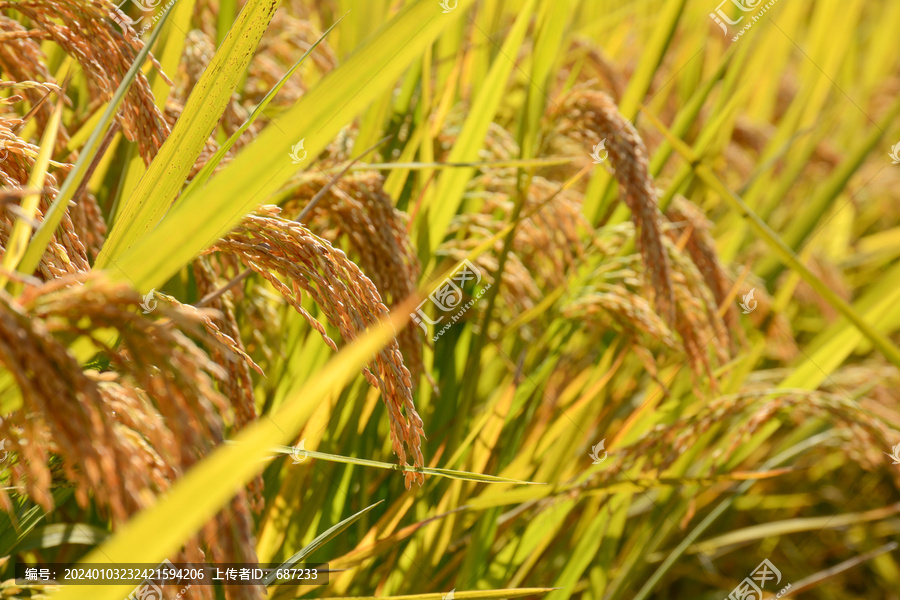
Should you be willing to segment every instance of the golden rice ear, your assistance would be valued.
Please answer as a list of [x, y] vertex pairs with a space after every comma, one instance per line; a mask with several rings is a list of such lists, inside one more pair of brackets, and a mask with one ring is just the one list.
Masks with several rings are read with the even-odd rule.
[[[64, 213], [59, 226], [59, 230], [53, 233], [47, 249], [42, 256], [36, 270], [37, 275], [47, 281], [60, 277], [88, 272], [90, 268], [88, 260], [88, 251], [94, 257], [99, 250], [106, 228], [98, 207], [91, 194], [83, 194], [76, 206]], [[0, 246], [5, 248], [15, 220], [19, 214], [14, 207], [0, 210]], [[43, 219], [44, 213], [58, 192], [55, 188], [48, 184], [35, 212], [34, 219], [35, 223], [40, 223]], [[18, 202], [25, 194], [25, 187], [15, 182], [9, 182], [9, 186], [4, 191], [12, 202]], [[88, 246], [83, 242], [84, 238], [88, 240]]]
[[[4, 100], [27, 100], [31, 108], [23, 118], [0, 117], [0, 168], [3, 172], [3, 184], [18, 187], [24, 185], [36, 154], [37, 147], [18, 139], [9, 129], [14, 127], [18, 129], [31, 118], [35, 119], [39, 130], [45, 130], [54, 103], [62, 92], [45, 66], [46, 59], [38, 44], [39, 40], [50, 38], [50, 34], [40, 29], [26, 29], [16, 21], [0, 15], [0, 71], [16, 80], [3, 85], [15, 88], [17, 95]], [[84, 190], [75, 200], [61, 226], [64, 231], [77, 232], [76, 236], [86, 250], [85, 255], [97, 256], [105, 238], [107, 229], [95, 196]], [[64, 122], [59, 122], [54, 156], [64, 156], [69, 137]], [[51, 272], [75, 272], [53, 262], [44, 259], [41, 270], [45, 276]], [[54, 198], [57, 179], [51, 171], [46, 186], [50, 199]], [[68, 255], [72, 262], [87, 264], [76, 254], [70, 246]], [[55, 174], [67, 174], [72, 165], [64, 163]], [[68, 98], [63, 97], [65, 104], [70, 104]], [[46, 210], [46, 202], [40, 207]]]
[[677, 349], [679, 345], [672, 332], [653, 310], [649, 303], [643, 298], [629, 291], [624, 285], [616, 284], [611, 285], [603, 284], [591, 293], [585, 295], [566, 305], [563, 310], [563, 315], [567, 318], [584, 322], [588, 326], [601, 324], [610, 319], [626, 330], [636, 333], [641, 333], [673, 350]]
[[184, 48], [178, 68], [179, 74], [177, 84], [174, 90], [174, 96], [178, 98], [184, 103], [208, 66], [216, 50], [214, 39], [199, 29], [189, 31], [184, 42]]
[[[716, 456], [731, 457], [746, 440], [776, 417], [801, 422], [811, 419], [823, 419], [832, 424], [837, 435], [851, 442], [844, 445], [852, 460], [870, 469], [883, 468], [883, 459], [880, 450], [890, 448], [893, 440], [882, 422], [871, 418], [847, 396], [861, 390], [871, 390], [871, 380], [868, 378], [857, 387], [843, 384], [835, 391], [813, 390], [790, 390], [766, 387], [758, 384], [738, 393], [716, 398], [704, 404], [697, 412], [674, 423], [648, 431], [635, 444], [625, 447], [619, 455], [620, 459], [613, 467], [616, 471], [626, 472], [637, 464], [645, 464], [650, 460], [661, 473], [667, 469], [716, 425], [731, 422], [736, 426], [728, 429], [731, 442], [728, 446], [716, 451]], [[711, 461], [708, 468], [708, 476], [714, 476], [722, 461]], [[897, 379], [894, 370], [892, 379]]]
[[[344, 253], [311, 233], [302, 224], [278, 217], [279, 207], [266, 206], [259, 209], [260, 214], [247, 216], [238, 227], [207, 250], [234, 253], [251, 269], [263, 277], [296, 309], [335, 351], [338, 347], [327, 335], [323, 326], [301, 306], [301, 290], [305, 290], [325, 315], [329, 323], [338, 329], [345, 341], [352, 341], [367, 328], [389, 314], [376, 287]], [[424, 434], [422, 421], [417, 413], [412, 398], [412, 384], [410, 374], [404, 363], [396, 340], [392, 340], [363, 372], [370, 385], [379, 389], [389, 414], [393, 450], [403, 465], [407, 465], [407, 451], [411, 456], [413, 466], [424, 467], [420, 441]], [[424, 482], [422, 473], [404, 472], [407, 486], [413, 481]], [[290, 286], [285, 284], [278, 276], [288, 279]]]
[[578, 81], [582, 84], [596, 84], [596, 80], [585, 79], [596, 77], [598, 74], [607, 85], [614, 101], [618, 103], [625, 91], [628, 79], [622, 71], [593, 39], [585, 37], [575, 40], [572, 45], [572, 51], [579, 54], [583, 54], [585, 58], [585, 68], [580, 70]]
[[[587, 235], [592, 231], [591, 224], [583, 217], [581, 196], [573, 190], [560, 190], [559, 184], [539, 176], [534, 176], [522, 209], [523, 214], [535, 214], [520, 221], [517, 227], [512, 250], [542, 287], [563, 285], [567, 276], [583, 257]], [[458, 231], [460, 226], [471, 225], [473, 234], [478, 227], [486, 227], [495, 233], [507, 225], [512, 217], [514, 204], [509, 194], [515, 189], [514, 180], [488, 172], [473, 183], [477, 187], [484, 187], [487, 196], [480, 213], [460, 215], [454, 220], [454, 231]], [[490, 215], [503, 215], [495, 220]]]
[[[536, 214], [518, 223], [502, 276], [502, 285], [498, 290], [498, 306], [497, 317], [500, 322], [509, 322], [525, 311], [534, 308], [549, 290], [566, 285], [567, 280], [582, 259], [586, 248], [585, 241], [593, 229], [583, 215], [580, 194], [571, 190], [559, 190], [558, 184], [542, 177], [534, 176], [522, 212], [529, 215], [540, 207]], [[439, 247], [438, 254], [458, 262], [466, 258], [468, 253], [508, 225], [513, 214], [514, 202], [509, 196], [515, 185], [508, 169], [485, 169], [486, 173], [472, 181], [473, 188], [482, 189], [483, 204], [478, 211], [455, 216], [450, 224], [446, 241]], [[504, 242], [499, 238], [491, 250], [473, 259], [488, 284], [493, 284]], [[520, 331], [527, 338], [537, 334], [530, 324], [525, 324]]]
[[[393, 199], [383, 190], [383, 178], [378, 173], [360, 173], [346, 175], [322, 197], [305, 218], [308, 227], [335, 246], [346, 240], [346, 251], [357, 263], [361, 271], [372, 281], [388, 307], [393, 307], [408, 298], [416, 292], [421, 270], [417, 255], [407, 232], [408, 216], [394, 207]], [[414, 384], [424, 371], [422, 355], [423, 336], [419, 327], [406, 327], [398, 334], [397, 339]], [[317, 192], [331, 179], [324, 175], [317, 175], [297, 189], [293, 197], [284, 204], [282, 215], [287, 218], [295, 218]]]
[[[236, 415], [236, 426], [241, 427], [257, 418], [250, 369], [263, 376], [263, 370], [246, 354], [234, 312], [234, 306], [223, 294], [211, 302], [209, 307], [217, 313], [212, 317], [197, 311], [208, 333], [214, 337], [224, 346], [228, 348], [228, 353], [216, 348], [211, 350], [214, 360], [230, 375], [222, 382], [225, 395], [231, 399]], [[216, 280], [205, 256], [194, 262], [194, 270], [200, 298], [217, 289]], [[194, 309], [189, 305], [181, 305], [187, 310]]]
[[[5, 293], [0, 293], [0, 361], [15, 380], [22, 395], [22, 407], [3, 421], [4, 434], [10, 434], [10, 449], [21, 457], [11, 468], [12, 481], [24, 486], [29, 496], [48, 511], [53, 509], [48, 447], [51, 440], [55, 441], [66, 460], [66, 476], [78, 484], [77, 500], [84, 505], [87, 501], [87, 490], [95, 483], [102, 499], [110, 503], [113, 514], [120, 519], [128, 515], [120, 495], [120, 482], [112, 454], [98, 452], [102, 443], [110, 445], [111, 429], [98, 408], [101, 402], [98, 386], [84, 375], [79, 364], [69, 355], [66, 348], [51, 336], [42, 322], [32, 318]], [[102, 476], [109, 471], [116, 478], [102, 486]], [[22, 427], [20, 436], [13, 429], [14, 424]], [[25, 416], [32, 413], [38, 418], [29, 421]], [[33, 443], [18, 444], [20, 437]], [[104, 499], [105, 490], [114, 492]], [[98, 435], [84, 435], [85, 430]], [[55, 376], [38, 376], [39, 372]], [[74, 465], [84, 465], [77, 471]]]
[[[533, 307], [545, 294], [544, 290], [567, 285], [567, 276], [578, 264], [583, 264], [588, 251], [582, 240], [590, 239], [591, 252], [599, 252], [620, 266], [619, 274], [609, 279], [601, 277], [563, 307], [563, 315], [571, 319], [587, 319], [589, 326], [602, 328], [611, 326], [633, 333], [640, 333], [639, 340], [654, 345], [659, 342], [684, 352], [695, 375], [707, 374], [713, 389], [715, 385], [709, 354], [713, 354], [720, 365], [728, 360], [730, 339], [727, 326], [718, 313], [717, 293], [721, 296], [723, 272], [710, 272], [711, 265], [718, 264], [711, 241], [704, 238], [705, 245], [685, 235], [683, 218], [671, 224], [661, 216], [655, 204], [655, 190], [650, 210], [654, 211], [653, 225], [663, 237], [654, 240], [663, 253], [664, 260], [648, 261], [646, 252], [642, 252], [640, 264], [623, 255], [624, 246], [634, 237], [635, 226], [629, 223], [596, 231], [584, 217], [581, 195], [571, 190], [558, 191], [561, 185], [535, 176], [523, 211], [528, 215], [541, 206], [537, 213], [519, 223], [503, 274], [502, 300], [498, 317], [501, 321], [521, 313]], [[485, 169], [486, 173], [474, 181], [483, 203], [478, 212], [455, 216], [449, 231], [450, 235], [438, 252], [460, 261], [487, 237], [496, 233], [509, 222], [514, 206], [508, 195], [514, 184], [509, 172], [502, 169]], [[654, 263], [666, 265], [673, 317], [664, 313], [662, 319], [634, 288], [634, 282], [646, 277], [643, 273], [652, 272]], [[503, 243], [498, 241], [492, 251], [481, 255], [475, 261], [490, 283], [497, 266], [495, 257], [502, 251]], [[682, 247], [689, 242], [693, 244], [687, 253]], [[708, 287], [719, 282], [718, 292]], [[529, 333], [526, 325], [521, 331], [527, 338]], [[700, 219], [702, 215], [691, 213], [691, 218]], [[680, 342], [675, 339], [673, 332], [677, 332]], [[691, 261], [696, 253], [697, 264]]]
[[[165, 295], [155, 293], [144, 296], [124, 285], [110, 283], [100, 274], [87, 274], [27, 287], [17, 303], [0, 292], [0, 361], [12, 373], [23, 392], [24, 407], [0, 424], [0, 436], [9, 431], [12, 439], [28, 438], [29, 444], [13, 445], [22, 458], [13, 466], [15, 479], [24, 483], [33, 499], [49, 508], [51, 473], [46, 466], [51, 453], [62, 456], [66, 479], [77, 483], [76, 493], [84, 506], [91, 496], [101, 508], [110, 510], [114, 523], [123, 523], [130, 515], [149, 506], [170, 484], [225, 439], [222, 415], [229, 415], [229, 405], [214, 384], [227, 374], [187, 334], [218, 353], [241, 352], [236, 341], [218, 329], [210, 318], [215, 311], [184, 306]], [[240, 490], [233, 501], [205, 526], [203, 538], [217, 560], [221, 562], [256, 562], [247, 494]], [[56, 337], [88, 336], [109, 361], [109, 369], [85, 371]], [[205, 560], [195, 540], [188, 543], [182, 559], [197, 562]], [[33, 377], [36, 372], [54, 373], [55, 377]], [[117, 336], [95, 335], [114, 330]]]
[[[22, 118], [16, 118], [0, 117], [0, 171], [0, 187], [24, 188], [28, 181], [36, 157], [40, 150], [40, 147], [21, 138], [15, 133], [15, 129], [26, 123]], [[46, 178], [45, 189], [54, 189], [57, 182], [53, 173], [48, 173]], [[71, 164], [66, 167], [71, 168]]]
[[85, 249], [85, 253], [93, 260], [98, 256], [105, 240], [108, 231], [107, 226], [100, 207], [95, 196], [86, 190], [80, 196], [75, 199], [75, 205], [70, 207], [69, 215], [74, 233], [82, 243]]
[[[10, 127], [22, 120], [0, 118], [0, 141], [4, 154], [0, 164], [0, 182], [7, 199], [0, 208], [0, 244], [5, 248], [14, 223], [18, 214], [16, 209], [24, 194], [39, 148], [17, 137]], [[63, 216], [58, 231], [54, 232], [37, 268], [38, 274], [46, 280], [64, 276], [87, 272], [90, 268], [87, 257], [87, 251], [78, 234], [71, 217], [67, 211]], [[40, 223], [46, 210], [58, 192], [56, 174], [66, 174], [73, 166], [69, 164], [63, 164], [55, 174], [48, 173], [41, 197], [33, 221]], [[86, 207], [91, 203], [83, 198]], [[86, 208], [84, 214], [90, 214], [90, 209]]]
[[596, 144], [604, 140], [610, 163], [620, 187], [621, 196], [629, 209], [638, 234], [638, 245], [645, 267], [649, 274], [657, 310], [670, 324], [674, 324], [676, 319], [675, 300], [671, 279], [669, 262], [664, 249], [661, 216], [657, 203], [657, 193], [648, 170], [647, 150], [642, 139], [630, 121], [620, 113], [612, 99], [606, 93], [591, 91], [576, 91], [564, 103], [564, 114], [571, 122], [570, 135], [585, 142], [585, 154], [590, 153], [587, 143]]
[[[250, 371], [252, 369], [262, 375], [262, 369], [246, 354], [232, 302], [226, 293], [212, 301], [209, 306], [219, 313], [214, 317], [204, 317], [204, 324], [208, 332], [230, 348], [229, 352], [211, 348], [211, 358], [229, 374], [220, 384], [223, 394], [230, 399], [235, 415], [235, 430], [239, 429], [255, 420], [257, 416], [253, 383]], [[201, 257], [194, 262], [194, 271], [199, 296], [204, 297], [219, 287], [214, 271], [210, 266], [208, 257]], [[248, 486], [254, 511], [261, 512], [263, 507], [263, 499], [262, 495], [263, 483], [261, 475], [257, 475]]]
[[[34, 28], [43, 32], [77, 61], [92, 84], [99, 89], [99, 96], [106, 101], [110, 99], [132, 65], [138, 53], [143, 47], [143, 42], [131, 26], [121, 18], [121, 12], [108, 0], [34, 0], [26, 3], [0, 2], [0, 8], [10, 4], [28, 18]], [[146, 164], [150, 162], [171, 130], [156, 105], [147, 78], [142, 72], [138, 72], [116, 117], [128, 141], [137, 142], [139, 151]], [[151, 55], [150, 60], [164, 78], [159, 64]]]
[[[77, 331], [77, 326], [53, 313], [34, 312], [35, 304], [42, 304], [45, 294], [56, 294], [56, 302], [71, 303], [83, 286], [63, 287], [56, 283], [30, 288], [23, 297], [29, 301], [26, 307], [15, 303], [5, 294], [0, 294], [0, 361], [13, 376], [22, 392], [23, 406], [9, 415], [2, 425], [19, 457], [13, 468], [14, 479], [23, 479], [30, 496], [45, 508], [52, 508], [50, 453], [62, 457], [61, 467], [67, 479], [75, 483], [77, 499], [83, 507], [92, 496], [100, 508], [109, 510], [114, 523], [122, 523], [132, 514], [151, 505], [155, 496], [163, 492], [182, 469], [174, 460], [177, 441], [145, 394], [111, 372], [85, 371], [56, 337], [55, 333]], [[87, 306], [86, 314], [90, 315], [97, 307]], [[20, 439], [30, 440], [27, 444], [19, 444]]]
[[[41, 30], [28, 30], [16, 21], [0, 14], [0, 35], [4, 41], [0, 43], [0, 69], [5, 79], [20, 83], [28, 83], [33, 84], [18, 92], [32, 107], [40, 105], [34, 116], [38, 124], [38, 131], [44, 131], [53, 111], [53, 102], [42, 101], [52, 88], [58, 89], [55, 80], [46, 66], [46, 58], [40, 47], [40, 42], [48, 36]], [[65, 124], [61, 121], [58, 126], [57, 140], [55, 150], [60, 153], [69, 141], [69, 137]]]
[[[666, 230], [671, 239], [684, 247], [708, 287], [712, 291], [715, 301], [715, 305], [708, 306], [706, 310], [718, 312], [717, 307], [725, 307], [724, 322], [727, 326], [720, 328], [725, 344], [735, 351], [736, 345], [732, 332], [736, 329], [742, 337], [743, 329], [734, 326], [738, 321], [738, 314], [733, 302], [727, 302], [731, 286], [731, 279], [721, 262], [715, 249], [715, 243], [710, 232], [711, 224], [697, 205], [680, 195], [675, 195], [666, 212], [667, 219], [677, 228]], [[715, 317], [711, 312], [710, 321]]]
[[[184, 332], [197, 336], [208, 346], [225, 345], [205, 331], [205, 323], [196, 310], [169, 303], [152, 293], [144, 296], [122, 284], [112, 284], [99, 274], [58, 279], [50, 283], [26, 289], [19, 301], [29, 314], [52, 325], [50, 333], [87, 335], [97, 349], [105, 353], [114, 369], [145, 392], [180, 440], [178, 465], [188, 466], [196, 459], [196, 453], [223, 439], [220, 414], [228, 414], [228, 404], [215, 387], [214, 380], [225, 376], [222, 371]], [[105, 329], [117, 330], [118, 335], [112, 339], [93, 333]], [[117, 340], [115, 348], [109, 344]], [[85, 323], [92, 326], [85, 330]]]

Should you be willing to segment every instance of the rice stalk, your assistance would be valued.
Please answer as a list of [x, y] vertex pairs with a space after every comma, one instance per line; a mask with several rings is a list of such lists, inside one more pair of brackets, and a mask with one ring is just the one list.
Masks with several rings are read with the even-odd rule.
[[[265, 278], [284, 298], [323, 338], [334, 351], [338, 349], [321, 324], [302, 306], [301, 290], [305, 291], [347, 342], [351, 341], [388, 312], [375, 285], [342, 251], [312, 234], [301, 224], [278, 217], [279, 208], [270, 206], [259, 208], [259, 214], [246, 217], [240, 226], [212, 246], [209, 251], [229, 252], [237, 255], [245, 265]], [[411, 376], [403, 361], [398, 345], [395, 340], [378, 354], [375, 360], [364, 372], [367, 382], [380, 391], [390, 417], [392, 446], [402, 465], [408, 465], [407, 452], [414, 466], [424, 466], [420, 441], [424, 434], [422, 421], [413, 405]], [[404, 476], [407, 487], [414, 481], [424, 483], [423, 475], [405, 471]], [[281, 281], [275, 274], [286, 277], [290, 285]]]

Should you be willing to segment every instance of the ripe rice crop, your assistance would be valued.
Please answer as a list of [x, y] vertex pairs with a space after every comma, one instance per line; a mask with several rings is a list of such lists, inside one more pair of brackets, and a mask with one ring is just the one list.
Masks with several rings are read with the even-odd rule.
[[[893, 49], [900, 4], [829, 0], [690, 2], [683, 0], [129, 0], [0, 0], [0, 594], [3, 598], [240, 600], [309, 598], [443, 600], [530, 598], [596, 600], [818, 598], [898, 598], [900, 487], [900, 99], [900, 61]], [[68, 565], [100, 574], [134, 563], [152, 567], [166, 562], [203, 566], [277, 564], [285, 573], [327, 562], [328, 582], [280, 578], [237, 585], [151, 580], [72, 584], [35, 575], [42, 565]]]

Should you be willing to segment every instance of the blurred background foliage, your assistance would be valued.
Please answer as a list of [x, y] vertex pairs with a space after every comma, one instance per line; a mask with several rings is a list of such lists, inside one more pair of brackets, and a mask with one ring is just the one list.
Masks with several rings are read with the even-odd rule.
[[[336, 570], [326, 587], [191, 588], [190, 598], [441, 597], [452, 590], [456, 598], [720, 599], [766, 559], [778, 568], [789, 598], [899, 598], [900, 469], [886, 455], [899, 441], [900, 213], [897, 144], [900, 3], [853, 0], [778, 1], [733, 42], [763, 4], [746, 13], [730, 2], [571, 0], [190, 0], [111, 3], [82, 0], [0, 0], [0, 159], [3, 262], [0, 331], [0, 435], [5, 441], [0, 547], [6, 579], [14, 562], [286, 561], [299, 552]], [[478, 300], [436, 340], [449, 316], [427, 299], [466, 260], [479, 278], [464, 285], [461, 305]], [[126, 586], [26, 588], [7, 580], [2, 591], [11, 597], [122, 598]], [[408, 318], [423, 302], [431, 324], [423, 330]], [[739, 24], [722, 29], [711, 17], [720, 9]]]

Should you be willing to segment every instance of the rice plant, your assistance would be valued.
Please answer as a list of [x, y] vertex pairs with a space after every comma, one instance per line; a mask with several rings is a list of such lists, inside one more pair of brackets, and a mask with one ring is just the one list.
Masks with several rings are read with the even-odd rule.
[[[664, 0], [172, 0], [0, 0], [0, 593], [3, 598], [240, 600], [310, 598], [477, 600], [526, 597], [553, 600], [844, 598], [899, 599], [900, 385], [900, 125], [900, 60], [892, 50], [900, 4], [828, 0]], [[208, 574], [235, 564], [323, 570], [313, 582], [277, 574], [230, 586]], [[132, 565], [167, 565], [204, 566], [205, 581], [95, 574]], [[86, 570], [77, 583], [50, 568]]]

